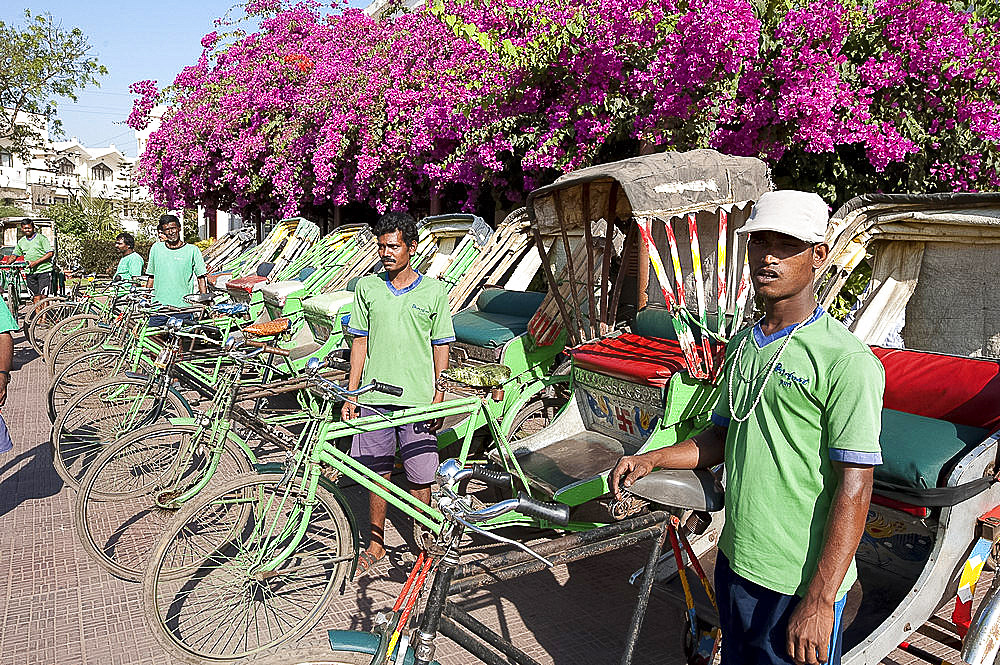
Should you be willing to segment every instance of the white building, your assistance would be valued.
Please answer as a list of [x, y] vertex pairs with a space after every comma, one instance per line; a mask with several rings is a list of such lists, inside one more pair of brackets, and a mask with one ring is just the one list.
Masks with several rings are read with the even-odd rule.
[[125, 155], [113, 144], [100, 147], [86, 147], [75, 136], [67, 141], [51, 141], [42, 116], [26, 116], [18, 122], [33, 122], [40, 137], [27, 160], [11, 151], [4, 151], [4, 144], [0, 140], [0, 199], [44, 215], [47, 206], [72, 202], [88, 192], [91, 197], [112, 200], [124, 228], [134, 231], [139, 227], [137, 216], [140, 203], [148, 199], [148, 193], [135, 182], [134, 168], [136, 160]]

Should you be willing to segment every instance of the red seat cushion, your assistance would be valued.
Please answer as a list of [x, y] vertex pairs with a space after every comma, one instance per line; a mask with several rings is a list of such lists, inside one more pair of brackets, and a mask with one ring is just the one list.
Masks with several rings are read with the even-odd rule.
[[255, 275], [239, 278], [227, 282], [226, 286], [227, 290], [242, 290], [248, 293], [252, 293], [254, 286], [257, 284], [265, 281], [266, 277]]
[[661, 388], [675, 372], [685, 370], [684, 358], [679, 344], [672, 340], [645, 337], [631, 333], [625, 333], [616, 337], [597, 340], [569, 350], [577, 366], [624, 379]]
[[994, 431], [1000, 428], [1000, 362], [917, 351], [873, 347], [873, 351], [883, 364], [886, 373], [885, 408]]

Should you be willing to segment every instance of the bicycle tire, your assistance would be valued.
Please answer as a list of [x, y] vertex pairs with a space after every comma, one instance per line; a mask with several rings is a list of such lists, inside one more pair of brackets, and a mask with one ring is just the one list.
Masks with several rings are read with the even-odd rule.
[[[212, 453], [203, 444], [212, 433], [193, 426], [153, 425], [122, 438], [104, 450], [90, 467], [82, 482], [74, 504], [74, 520], [78, 537], [91, 558], [115, 576], [130, 582], [141, 582], [151, 554], [179, 507], [163, 507], [166, 493], [180, 494], [202, 477]], [[208, 491], [252, 471], [251, 460], [238, 443], [227, 436], [222, 443], [222, 454], [213, 476], [203, 491]], [[182, 467], [179, 453], [183, 446], [190, 454]], [[191, 441], [193, 436], [201, 436], [199, 441]]]
[[80, 304], [65, 302], [51, 302], [38, 309], [29, 322], [26, 323], [28, 340], [31, 345], [39, 355], [43, 355], [45, 338], [54, 326], [61, 321], [77, 312]]
[[96, 314], [88, 313], [82, 313], [73, 315], [64, 319], [53, 325], [44, 338], [42, 353], [48, 367], [50, 354], [62, 339], [66, 335], [82, 327], [91, 326], [96, 326], [99, 318]]
[[[263, 474], [237, 479], [214, 492], [203, 492], [179, 512], [155, 550], [143, 580], [144, 611], [154, 637], [170, 652], [190, 663], [238, 659], [260, 653], [302, 635], [317, 623], [337, 587], [342, 583], [355, 555], [349, 520], [335, 497], [320, 486], [316, 492], [316, 502], [303, 539], [296, 551], [271, 574], [255, 576], [251, 561], [273, 555], [287, 544], [287, 532], [295, 527], [288, 510], [296, 509], [304, 497], [296, 478], [282, 487], [283, 474]], [[228, 511], [247, 508], [245, 522], [237, 532], [222, 542], [212, 534]], [[190, 565], [194, 573], [170, 580], [161, 571]], [[257, 536], [258, 531], [273, 534], [271, 538]]]
[[[115, 370], [122, 356], [121, 350], [108, 349], [88, 352], [77, 356], [57, 375], [52, 379], [47, 392], [47, 406], [50, 422], [54, 422], [65, 406], [83, 390], [104, 380], [123, 375]], [[145, 358], [139, 358], [137, 371], [144, 374], [151, 372], [153, 365]]]
[[561, 408], [568, 402], [569, 396], [561, 393], [557, 393], [553, 395], [539, 395], [527, 402], [512, 420], [507, 436], [510, 441], [515, 441], [531, 435], [550, 425]]
[[333, 650], [328, 646], [318, 646], [293, 649], [282, 649], [273, 653], [265, 654], [254, 659], [246, 665], [370, 665], [373, 657], [371, 654], [337, 650]]
[[66, 300], [62, 297], [53, 295], [44, 297], [39, 301], [33, 305], [25, 315], [25, 326], [29, 326], [31, 323], [41, 310], [52, 304]]
[[[179, 394], [169, 390], [157, 417], [153, 420], [158, 401], [154, 395], [149, 395], [147, 380], [121, 377], [113, 377], [81, 392], [66, 407], [56, 420], [52, 428], [53, 464], [60, 477], [73, 489], [78, 490], [88, 467], [97, 457], [105, 446], [138, 429], [171, 418], [191, 415], [187, 405]], [[127, 413], [137, 400], [141, 400], [133, 414]]]
[[58, 344], [52, 351], [48, 361], [51, 376], [57, 376], [73, 358], [84, 353], [100, 349], [109, 336], [109, 332], [106, 328], [92, 327], [88, 326], [72, 332], [64, 336]]

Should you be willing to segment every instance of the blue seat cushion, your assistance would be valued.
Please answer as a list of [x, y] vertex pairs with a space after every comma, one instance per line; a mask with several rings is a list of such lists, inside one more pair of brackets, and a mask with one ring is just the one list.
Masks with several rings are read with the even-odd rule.
[[487, 348], [498, 348], [517, 337], [526, 333], [528, 323], [545, 297], [545, 293], [510, 291], [499, 289], [486, 289], [477, 297], [476, 307], [464, 310], [452, 317], [457, 341], [476, 346]]
[[515, 316], [468, 309], [458, 313], [452, 318], [457, 341], [476, 346], [488, 348], [496, 348], [502, 346], [516, 337], [525, 334], [530, 317]]
[[883, 464], [875, 467], [875, 481], [919, 490], [945, 486], [948, 475], [958, 460], [986, 439], [990, 433], [987, 429], [966, 425], [954, 424], [946, 421], [889, 409], [883, 409], [880, 442], [882, 450]]

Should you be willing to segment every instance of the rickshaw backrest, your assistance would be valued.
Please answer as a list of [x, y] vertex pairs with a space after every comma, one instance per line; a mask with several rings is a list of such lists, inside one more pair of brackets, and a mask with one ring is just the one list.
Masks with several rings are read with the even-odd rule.
[[[672, 315], [664, 307], [650, 306], [638, 312], [632, 326], [632, 330], [635, 334], [645, 337], [677, 341]], [[716, 329], [716, 314], [707, 314], [708, 328]], [[700, 342], [700, 331], [696, 328], [693, 329], [696, 340]]]
[[477, 298], [476, 307], [478, 311], [511, 316], [515, 316], [529, 319], [535, 312], [545, 297], [545, 293], [512, 291], [492, 288], [483, 291]]
[[885, 368], [886, 386], [884, 397], [884, 408], [946, 421], [956, 424], [977, 427], [993, 432], [1000, 428], [1000, 365], [997, 361], [953, 356], [918, 351], [872, 347]]

